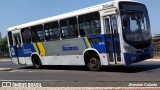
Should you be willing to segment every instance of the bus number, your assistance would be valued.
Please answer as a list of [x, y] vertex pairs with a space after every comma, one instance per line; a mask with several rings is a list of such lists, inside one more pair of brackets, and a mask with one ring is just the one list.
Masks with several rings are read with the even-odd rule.
[[101, 46], [106, 44], [103, 42], [99, 42], [100, 47]]

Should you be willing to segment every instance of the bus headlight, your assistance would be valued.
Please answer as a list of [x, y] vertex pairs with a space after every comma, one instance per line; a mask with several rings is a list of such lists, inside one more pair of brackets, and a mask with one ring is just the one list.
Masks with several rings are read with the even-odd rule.
[[127, 51], [129, 47], [130, 46], [126, 46], [125, 44], [124, 49]]
[[136, 52], [131, 46], [127, 45], [125, 45], [124, 48], [128, 54], [129, 53], [136, 54]]

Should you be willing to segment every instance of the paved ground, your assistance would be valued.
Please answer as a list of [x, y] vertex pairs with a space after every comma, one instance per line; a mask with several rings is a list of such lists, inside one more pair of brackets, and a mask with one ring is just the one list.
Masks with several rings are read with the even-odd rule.
[[14, 70], [6, 70], [0, 71], [0, 80], [49, 80], [68, 81], [160, 81], [160, 62], [158, 61], [148, 61], [135, 64], [125, 67], [105, 67], [100, 71], [96, 72], [88, 71], [85, 67], [81, 67], [69, 66], [71, 67], [63, 66], [47, 66], [42, 69], [38, 70], [33, 68], [34, 67], [25, 67], [13, 64], [11, 61], [0, 61], [0, 67], [3, 68], [10, 68]]
[[20, 89], [16, 88], [0, 88], [0, 90], [160, 90], [160, 88], [154, 89], [156, 88], [142, 88], [144, 89], [140, 88], [99, 88], [91, 87], [93, 88], [89, 87], [77, 87], [79, 88], [71, 87], [58, 87], [54, 88], [49, 87], [45, 88], [18, 88]]
[[[81, 67], [69, 66], [71, 67], [65, 66], [46, 66], [42, 69], [38, 70], [39, 69], [34, 69], [33, 67], [29, 67], [21, 66], [14, 64], [10, 61], [6, 60], [0, 60], [0, 69], [4, 69], [5, 70], [0, 70], [0, 80], [3, 81], [5, 80], [10, 81], [51, 81], [53, 84], [54, 80], [56, 82], [73, 82], [74, 80], [74, 83], [70, 85], [76, 84], [75, 83], [75, 81], [77, 82], [81, 82], [84, 84], [87, 82], [109, 82], [113, 83], [118, 82], [115, 84], [119, 85], [122, 82], [128, 83], [131, 82], [146, 82], [153, 81], [150, 83], [157, 83], [160, 88], [160, 61], [156, 59], [157, 60], [150, 60], [143, 62], [139, 63], [124, 67], [102, 67], [104, 68], [100, 71], [96, 72], [88, 71], [86, 67]], [[124, 89], [117, 89], [120, 90], [126, 90]], [[105, 89], [99, 89], [102, 90], [107, 90]], [[93, 89], [91, 90], [95, 90], [97, 89]], [[8, 70], [6, 69], [7, 67], [8, 69]], [[84, 89], [87, 90], [89, 89]]]

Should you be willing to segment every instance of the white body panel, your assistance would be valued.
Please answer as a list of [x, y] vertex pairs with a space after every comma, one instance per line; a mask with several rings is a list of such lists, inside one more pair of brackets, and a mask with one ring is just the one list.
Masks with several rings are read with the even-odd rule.
[[16, 63], [14, 64], [19, 64], [17, 58], [12, 58], [12, 60], [11, 58], [12, 62]]
[[70, 55], [66, 56], [49, 56], [43, 57], [41, 61], [42, 61], [42, 65], [85, 65], [83, 58], [83, 56], [81, 55]]
[[[41, 58], [42, 65], [85, 65], [84, 58], [83, 60], [83, 55], [69, 55], [65, 56], [46, 56]], [[108, 65], [107, 54], [100, 54], [101, 64], [102, 65]], [[33, 66], [32, 62], [30, 57], [25, 57], [24, 61], [25, 59], [25, 64], [23, 64], [21, 65]], [[17, 58], [12, 58], [12, 61], [16, 64], [18, 64]], [[20, 63], [21, 62], [24, 60], [20, 59]]]

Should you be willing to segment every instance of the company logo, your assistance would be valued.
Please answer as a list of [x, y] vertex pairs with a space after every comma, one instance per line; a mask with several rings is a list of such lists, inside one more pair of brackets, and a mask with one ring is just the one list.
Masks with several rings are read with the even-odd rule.
[[22, 82], [2, 82], [2, 87], [42, 87], [42, 84], [40, 83], [36, 83]]
[[15, 51], [14, 48], [11, 48], [11, 53], [13, 57], [15, 55]]
[[11, 82], [2, 82], [2, 87], [12, 87]]
[[74, 51], [78, 50], [78, 46], [65, 45], [62, 46], [62, 51]]

